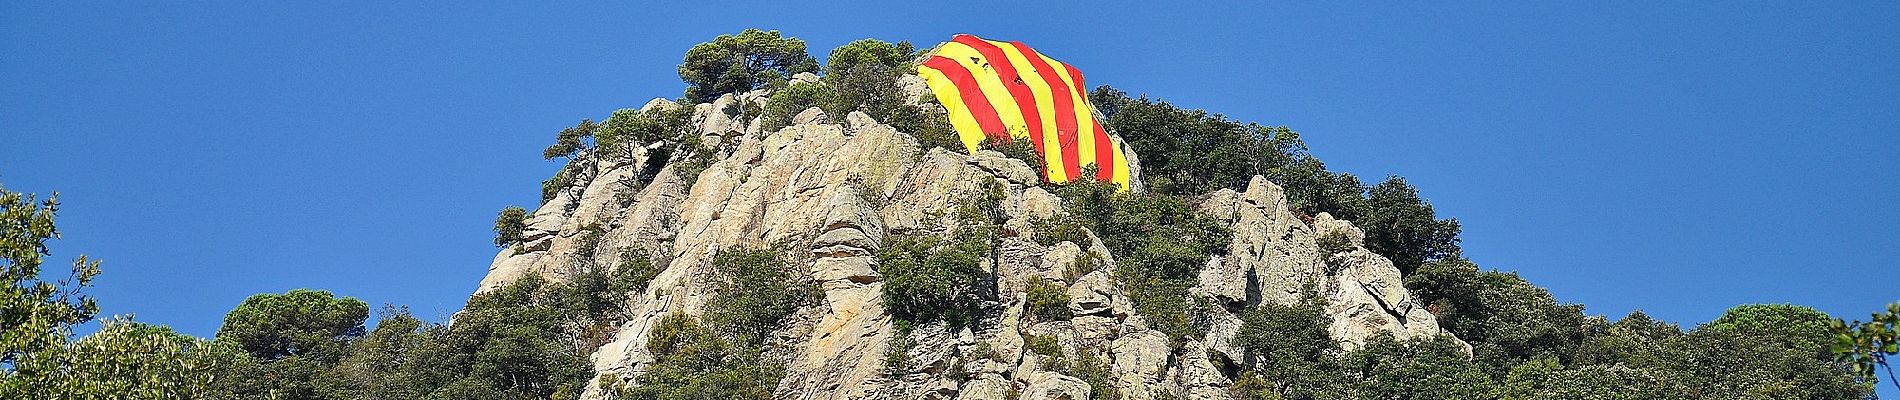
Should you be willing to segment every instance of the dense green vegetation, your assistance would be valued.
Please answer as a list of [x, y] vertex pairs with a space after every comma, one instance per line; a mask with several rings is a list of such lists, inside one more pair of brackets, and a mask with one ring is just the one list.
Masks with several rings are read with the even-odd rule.
[[1083, 232], [1094, 232], [1116, 258], [1116, 268], [1112, 273], [1114, 280], [1133, 300], [1136, 308], [1152, 327], [1168, 334], [1176, 345], [1189, 338], [1199, 338], [1205, 329], [1194, 324], [1204, 303], [1188, 294], [1209, 257], [1224, 252], [1231, 235], [1228, 229], [1210, 217], [1195, 210], [1181, 197], [1158, 193], [1127, 193], [1112, 183], [1081, 181], [1058, 187], [1055, 193], [1064, 199], [1068, 214], [1058, 220], [1038, 223], [1041, 228], [1035, 236], [1046, 243], [1065, 240], [1087, 245]]
[[1067, 288], [1058, 282], [1052, 282], [1039, 276], [1032, 276], [1027, 280], [1024, 294], [1025, 298], [1025, 310], [1027, 314], [1044, 321], [1068, 320], [1073, 317], [1073, 313], [1068, 307], [1071, 298], [1067, 293]]
[[778, 329], [785, 318], [798, 309], [817, 300], [817, 288], [789, 272], [777, 250], [734, 250], [719, 254], [712, 263], [718, 290], [707, 305], [705, 325], [691, 316], [677, 313], [667, 315], [653, 327], [646, 347], [657, 359], [636, 385], [627, 385], [605, 376], [600, 378], [617, 398], [642, 399], [770, 399], [772, 390], [783, 375], [783, 367], [762, 356], [774, 345], [768, 339], [769, 333]]
[[669, 400], [680, 399], [771, 399], [771, 391], [783, 373], [782, 368], [761, 362], [757, 349], [737, 345], [702, 325], [691, 316], [676, 313], [665, 316], [653, 329], [646, 349], [658, 359], [637, 385], [624, 385], [608, 377], [600, 378], [617, 398]]
[[977, 321], [985, 312], [981, 303], [996, 298], [994, 276], [985, 261], [994, 259], [999, 227], [997, 205], [1004, 195], [1000, 184], [991, 180], [987, 190], [958, 209], [955, 225], [944, 232], [936, 232], [939, 228], [918, 232], [901, 233], [887, 236], [877, 253], [879, 273], [883, 276], [882, 299], [887, 310], [898, 320], [909, 326], [942, 320], [953, 327], [961, 327]]
[[[1452, 333], [1472, 346], [1470, 357], [1449, 338], [1398, 341], [1382, 337], [1346, 353], [1323, 330], [1329, 322], [1317, 298], [1295, 305], [1265, 304], [1244, 314], [1245, 324], [1234, 345], [1248, 351], [1248, 362], [1228, 361], [1236, 392], [1248, 398], [1281, 399], [1399, 398], [1522, 399], [1860, 398], [1870, 393], [1872, 361], [1891, 336], [1861, 334], [1807, 307], [1745, 304], [1720, 319], [1687, 331], [1636, 312], [1613, 323], [1584, 313], [1581, 305], [1560, 303], [1547, 292], [1510, 273], [1486, 271], [1460, 256], [1457, 221], [1440, 218], [1414, 187], [1398, 176], [1367, 188], [1351, 175], [1326, 171], [1293, 130], [1239, 122], [1102, 87], [1092, 96], [1110, 129], [1123, 136], [1140, 156], [1152, 197], [1186, 196], [1188, 200], [1217, 189], [1242, 189], [1249, 177], [1259, 174], [1284, 187], [1294, 207], [1309, 215], [1325, 212], [1354, 222], [1366, 232], [1366, 247], [1395, 261], [1410, 288]], [[1141, 262], [1143, 237], [1117, 238], [1112, 233], [1102, 238], [1118, 259], [1116, 278], [1140, 304], [1150, 295], [1134, 277], [1173, 276], [1165, 263]], [[1082, 221], [1166, 221], [1160, 218], [1115, 217], [1114, 207], [1089, 207], [1137, 196], [1108, 194], [1078, 195], [1073, 188], [1063, 188], [1071, 215]], [[1059, 221], [1038, 223], [1038, 237], [1076, 239], [1080, 230]], [[1179, 296], [1168, 295], [1167, 315], [1193, 315]], [[1320, 238], [1325, 251], [1342, 251], [1350, 245], [1344, 237]], [[1097, 233], [1132, 230], [1082, 225]], [[1194, 261], [1196, 255], [1180, 250], [1174, 259]], [[1885, 326], [1877, 314], [1871, 330]], [[1164, 331], [1173, 323], [1151, 322]]]
[[1178, 196], [1197, 196], [1219, 189], [1243, 190], [1252, 176], [1261, 175], [1281, 186], [1294, 207], [1309, 216], [1324, 212], [1336, 218], [1353, 221], [1366, 232], [1366, 247], [1392, 260], [1404, 272], [1409, 273], [1425, 262], [1458, 255], [1460, 227], [1455, 219], [1439, 219], [1430, 204], [1405, 179], [1395, 176], [1368, 188], [1352, 175], [1327, 171], [1323, 163], [1309, 152], [1299, 133], [1290, 129], [1235, 121], [1217, 114], [1179, 108], [1164, 101], [1132, 97], [1121, 91], [1102, 85], [1091, 94], [1091, 100], [1105, 117], [1104, 125], [1124, 138], [1140, 157], [1145, 183], [1153, 192]]
[[[1507, 360], [1481, 353], [1472, 359], [1449, 337], [1417, 338], [1400, 342], [1384, 334], [1351, 351], [1342, 351], [1323, 330], [1329, 320], [1315, 299], [1291, 306], [1266, 304], [1248, 314], [1235, 345], [1247, 351], [1255, 363], [1237, 369], [1235, 390], [1245, 398], [1278, 399], [1790, 399], [1856, 399], [1871, 393], [1868, 383], [1843, 373], [1842, 366], [1833, 362], [1823, 341], [1827, 316], [1806, 307], [1778, 305], [1749, 305], [1734, 308], [1717, 320], [1687, 332], [1636, 313], [1614, 324], [1576, 314], [1577, 319], [1590, 324], [1581, 344], [1570, 348], [1537, 348], [1528, 360]], [[1534, 337], [1542, 327], [1516, 326], [1505, 329], [1510, 337]], [[1498, 343], [1465, 338], [1481, 351]]]
[[991, 239], [981, 236], [971, 237], [959, 235], [951, 240], [931, 235], [892, 235], [879, 251], [879, 272], [886, 278], [882, 296], [885, 306], [897, 318], [913, 322], [927, 322], [941, 319], [958, 327], [969, 323], [979, 317], [981, 301], [991, 294], [986, 283], [990, 275], [983, 262], [992, 250]]
[[374, 330], [365, 330], [370, 309], [361, 301], [311, 289], [253, 296], [233, 308], [213, 341], [191, 338], [166, 328], [120, 319], [106, 320], [99, 331], [73, 339], [73, 327], [92, 320], [98, 311], [94, 301], [82, 292], [100, 271], [98, 262], [81, 257], [73, 264], [73, 279], [57, 284], [37, 280], [48, 240], [58, 236], [53, 224], [56, 201], [35, 202], [29, 197], [0, 189], [0, 261], [7, 283], [0, 299], [6, 320], [0, 351], [0, 398], [123, 399], [571, 399], [594, 374], [585, 356], [609, 338], [627, 294], [641, 289], [658, 269], [639, 252], [630, 252], [613, 272], [591, 267], [569, 283], [553, 283], [530, 274], [505, 287], [473, 296], [453, 324], [427, 324], [399, 308], [385, 308]]

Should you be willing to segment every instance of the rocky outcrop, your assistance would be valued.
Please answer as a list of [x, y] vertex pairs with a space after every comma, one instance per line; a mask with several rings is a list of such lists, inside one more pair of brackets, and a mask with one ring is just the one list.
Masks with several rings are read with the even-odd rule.
[[[920, 149], [914, 138], [859, 112], [835, 117], [815, 108], [798, 113], [790, 126], [768, 133], [729, 110], [733, 104], [762, 103], [768, 93], [758, 91], [694, 106], [692, 123], [705, 143], [723, 143], [716, 162], [692, 175], [683, 164], [647, 158], [659, 147], [633, 149], [631, 156], [575, 164], [571, 183], [533, 213], [521, 244], [499, 252], [477, 291], [493, 290], [528, 274], [564, 280], [581, 261], [613, 266], [623, 249], [643, 248], [665, 266], [645, 291], [626, 298], [630, 318], [592, 356], [597, 372], [635, 383], [654, 358], [644, 348], [650, 328], [667, 313], [700, 314], [713, 290], [707, 278], [710, 257], [726, 249], [777, 246], [824, 291], [824, 301], [795, 315], [791, 327], [769, 339], [781, 351], [772, 355], [787, 366], [775, 397], [791, 399], [1088, 399], [1092, 390], [1114, 390], [1137, 400], [1165, 392], [1187, 398], [1227, 398], [1230, 383], [1213, 358], [1243, 359], [1231, 343], [1240, 326], [1239, 312], [1263, 302], [1292, 303], [1309, 294], [1326, 298], [1334, 336], [1351, 347], [1382, 331], [1404, 338], [1443, 332], [1404, 288], [1391, 262], [1359, 245], [1364, 233], [1323, 213], [1306, 222], [1289, 206], [1280, 188], [1256, 176], [1245, 191], [1221, 190], [1203, 199], [1199, 207], [1233, 229], [1226, 254], [1209, 260], [1193, 293], [1218, 303], [1204, 339], [1176, 343], [1148, 326], [1111, 276], [1116, 256], [1090, 234], [1085, 243], [1063, 242], [1044, 247], [1033, 240], [1032, 218], [1062, 213], [1062, 200], [1040, 185], [1035, 169], [999, 153]], [[909, 364], [895, 370], [883, 361], [897, 332], [880, 299], [883, 283], [875, 255], [886, 235], [954, 224], [953, 208], [993, 183], [1006, 188], [1000, 209], [1007, 219], [992, 267], [998, 289], [993, 320], [954, 330], [937, 323], [910, 331]], [[1030, 337], [1054, 337], [1066, 355], [1098, 358], [1112, 374], [1108, 388], [1093, 388], [1080, 378], [1051, 369], [1051, 361], [1026, 349]], [[1047, 322], [1026, 314], [1023, 287], [1036, 276], [1066, 286], [1072, 320]], [[1352, 250], [1324, 255], [1314, 241], [1321, 233], [1337, 230], [1354, 238]], [[1100, 268], [1074, 277], [1064, 271], [1075, 259], [1087, 256], [1099, 260]], [[921, 81], [909, 76], [900, 85], [908, 96], [928, 95]], [[678, 106], [657, 99], [643, 108]], [[600, 398], [599, 388], [590, 387], [586, 398]], [[1130, 150], [1129, 161], [1137, 175], [1140, 167]]]
[[[1390, 332], [1398, 339], [1450, 334], [1439, 326], [1435, 318], [1404, 288], [1400, 272], [1389, 260], [1364, 248], [1364, 232], [1349, 223], [1322, 213], [1307, 223], [1293, 212], [1280, 187], [1256, 175], [1243, 193], [1225, 189], [1213, 193], [1202, 205], [1202, 210], [1230, 224], [1234, 234], [1226, 256], [1212, 259], [1202, 272], [1198, 292], [1227, 303], [1230, 309], [1242, 309], [1267, 301], [1290, 305], [1308, 294], [1323, 298], [1333, 322], [1328, 331], [1348, 350], [1361, 346], [1379, 332]], [[1215, 348], [1239, 360], [1238, 351], [1225, 345], [1238, 330], [1237, 316], [1225, 315], [1217, 317], [1208, 342]], [[1343, 231], [1350, 240], [1351, 250], [1327, 255], [1317, 244], [1317, 237], [1332, 231]]]

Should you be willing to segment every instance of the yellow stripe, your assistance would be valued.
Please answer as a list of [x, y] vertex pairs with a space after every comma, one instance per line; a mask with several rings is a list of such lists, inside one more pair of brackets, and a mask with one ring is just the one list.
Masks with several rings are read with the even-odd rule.
[[945, 106], [948, 116], [953, 128], [960, 133], [960, 138], [970, 152], [974, 153], [982, 137], [980, 127], [966, 105], [962, 101], [961, 95], [954, 83], [940, 71], [929, 67], [918, 66], [918, 73], [926, 82], [941, 104]]
[[1006, 42], [988, 41], [1002, 50], [1018, 74], [1033, 93], [1041, 123], [1043, 156], [1047, 165], [1048, 177], [1051, 182], [1060, 183], [1069, 180], [1063, 167], [1057, 136], [1056, 112], [1053, 97], [1048, 85], [1034, 68], [1033, 64], [1011, 44]]
[[1056, 73], [1071, 89], [1069, 94], [1072, 98], [1075, 108], [1077, 131], [1078, 167], [1093, 164], [1095, 159], [1093, 135], [1095, 126], [1095, 121], [1090, 104], [1085, 97], [1075, 93], [1076, 86], [1073, 77], [1069, 76], [1066, 65], [1042, 55], [1037, 51], [1038, 55], [1054, 69]]
[[1122, 146], [1122, 142], [1116, 141], [1111, 137], [1114, 161], [1114, 171], [1111, 179], [1115, 183], [1119, 184], [1124, 191], [1128, 190], [1131, 181], [1129, 164], [1125, 155], [1125, 150]]
[[1026, 123], [1018, 106], [993, 67], [987, 64], [994, 62], [983, 57], [981, 53], [966, 45], [949, 41], [940, 47], [936, 54], [952, 60], [964, 65], [977, 81], [981, 91], [998, 113], [1001, 121], [1012, 137], [1026, 134]]

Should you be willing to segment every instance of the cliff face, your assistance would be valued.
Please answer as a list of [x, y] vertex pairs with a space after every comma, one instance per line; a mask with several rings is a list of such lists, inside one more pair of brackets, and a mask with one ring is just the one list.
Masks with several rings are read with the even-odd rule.
[[[1084, 253], [1094, 253], [1111, 266], [1115, 258], [1099, 240], [1043, 246], [1034, 241], [1029, 217], [1062, 212], [1062, 200], [1038, 183], [1036, 170], [990, 150], [973, 156], [939, 149], [920, 151], [916, 139], [859, 113], [829, 117], [814, 108], [798, 115], [789, 128], [762, 133], [757, 119], [743, 122], [725, 112], [735, 102], [764, 103], [767, 92], [757, 91], [695, 106], [692, 122], [708, 143], [732, 143], [691, 182], [682, 180], [683, 165], [653, 158], [661, 151], [634, 148], [630, 157], [578, 164], [570, 184], [532, 214], [521, 245], [499, 252], [477, 291], [493, 290], [530, 273], [563, 280], [579, 258], [590, 257], [598, 265], [615, 265], [624, 248], [641, 248], [667, 263], [647, 289], [626, 299], [630, 317], [592, 356], [597, 372], [636, 382], [653, 359], [645, 347], [651, 326], [673, 311], [699, 316], [713, 292], [708, 262], [722, 249], [776, 247], [787, 250], [787, 265], [802, 268], [824, 291], [824, 300], [793, 315], [789, 324], [769, 339], [787, 369], [775, 397], [791, 399], [954, 398], [1088, 399], [1090, 386], [1079, 378], [1045, 370], [1043, 357], [1025, 350], [1025, 335], [1056, 337], [1066, 354], [1090, 354], [1105, 360], [1115, 388], [1131, 399], [1147, 399], [1160, 390], [1191, 398], [1227, 398], [1229, 382], [1209, 358], [1216, 353], [1240, 361], [1244, 355], [1230, 343], [1242, 324], [1237, 312], [1262, 302], [1293, 303], [1307, 287], [1326, 299], [1332, 335], [1350, 349], [1381, 331], [1403, 338], [1445, 333], [1405, 288], [1393, 263], [1361, 246], [1363, 234], [1349, 222], [1322, 215], [1305, 222], [1290, 209], [1279, 187], [1256, 176], [1245, 191], [1221, 190], [1200, 201], [1200, 208], [1234, 229], [1227, 253], [1209, 260], [1194, 292], [1217, 302], [1206, 337], [1171, 348], [1166, 334], [1149, 329], [1105, 268], [1068, 280], [1062, 267]], [[896, 331], [880, 299], [882, 282], [874, 255], [884, 235], [946, 223], [961, 199], [977, 194], [989, 179], [1003, 182], [1008, 190], [1001, 207], [1008, 216], [993, 267], [999, 294], [997, 319], [952, 332], [940, 324], [915, 328], [908, 369], [892, 372], [883, 359]], [[1073, 320], [1040, 322], [1024, 317], [1024, 283], [1035, 275], [1067, 286]], [[1330, 231], [1343, 231], [1351, 249], [1326, 255], [1315, 241]], [[925, 96], [922, 83], [909, 76], [901, 85], [913, 99]], [[582, 243], [590, 228], [602, 232], [597, 245]], [[980, 347], [989, 349], [989, 357], [969, 357]], [[586, 397], [601, 398], [600, 388], [590, 386]], [[646, 107], [675, 107], [657, 99]]]

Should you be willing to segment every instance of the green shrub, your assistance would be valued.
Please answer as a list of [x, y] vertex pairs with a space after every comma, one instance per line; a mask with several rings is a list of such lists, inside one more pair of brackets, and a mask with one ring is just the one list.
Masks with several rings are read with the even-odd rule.
[[1425, 400], [1453, 400], [1489, 398], [1496, 382], [1473, 362], [1454, 338], [1444, 335], [1398, 341], [1389, 333], [1382, 332], [1367, 340], [1365, 345], [1344, 355], [1342, 361], [1348, 375], [1358, 377], [1359, 381], [1354, 386], [1362, 398], [1401, 398]]
[[569, 168], [564, 167], [555, 174], [541, 183], [541, 202], [545, 204], [559, 195], [561, 190], [566, 189], [571, 182], [568, 172]]
[[978, 148], [998, 151], [1010, 158], [1022, 161], [1033, 171], [1038, 175], [1039, 179], [1046, 181], [1046, 162], [1041, 154], [1037, 151], [1035, 146], [1026, 138], [999, 139], [995, 137], [987, 137], [979, 143]]
[[729, 250], [716, 255], [712, 261], [717, 291], [708, 303], [705, 317], [710, 325], [722, 331], [742, 345], [755, 346], [779, 326], [783, 319], [802, 307], [813, 303], [820, 293], [816, 286], [789, 272], [777, 250]]
[[1316, 241], [1323, 255], [1326, 256], [1350, 251], [1354, 249], [1350, 235], [1343, 230], [1331, 230], [1319, 236]]
[[982, 301], [994, 291], [985, 288], [990, 272], [984, 268], [983, 260], [989, 257], [992, 247], [989, 237], [955, 235], [955, 239], [947, 240], [927, 235], [904, 234], [887, 236], [878, 252], [879, 272], [884, 278], [882, 298], [887, 309], [898, 319], [920, 323], [941, 319], [955, 326], [961, 326], [974, 321], [981, 311]]
[[678, 70], [681, 79], [689, 85], [685, 95], [689, 101], [701, 103], [710, 101], [724, 94], [745, 92], [786, 81], [792, 75], [803, 72], [818, 72], [818, 63], [807, 51], [805, 42], [796, 38], [782, 37], [777, 30], [766, 31], [747, 29], [736, 35], [720, 35], [711, 42], [698, 44], [689, 50]]
[[631, 246], [621, 251], [619, 262], [614, 269], [611, 284], [614, 291], [622, 293], [635, 293], [644, 292], [654, 278], [665, 268], [655, 264], [646, 250], [633, 246]]
[[[256, 365], [243, 351], [228, 343], [202, 340], [176, 332], [168, 327], [136, 322], [122, 316], [101, 321], [98, 331], [41, 349], [9, 361], [0, 377], [0, 399], [228, 399], [241, 397], [222, 382], [253, 371]], [[276, 381], [308, 393], [313, 385], [290, 379]]]
[[1073, 282], [1088, 274], [1092, 273], [1098, 270], [1103, 261], [1100, 255], [1092, 251], [1084, 251], [1064, 267], [1063, 273], [1066, 280]]
[[1001, 361], [990, 342], [984, 341], [978, 341], [965, 356], [972, 360], [986, 360]]
[[1067, 288], [1060, 284], [1044, 279], [1039, 276], [1032, 276], [1026, 283], [1025, 295], [1026, 309], [1030, 315], [1045, 321], [1069, 320], [1074, 316], [1068, 306], [1071, 299], [1067, 292]]
[[440, 397], [448, 393], [476, 393], [493, 398], [548, 397], [562, 388], [583, 385], [592, 372], [579, 342], [559, 340], [572, 335], [573, 321], [583, 317], [581, 311], [566, 307], [569, 303], [561, 300], [573, 289], [566, 284], [548, 282], [536, 274], [528, 274], [503, 288], [475, 295], [443, 335], [424, 345], [406, 358], [413, 360], [428, 376], [400, 377], [433, 381], [423, 386], [437, 388], [433, 397]]
[[1654, 357], [1656, 369], [1688, 375], [1687, 385], [1708, 398], [1864, 398], [1872, 389], [1873, 381], [1858, 380], [1851, 365], [1838, 360], [1829, 350], [1836, 339], [1831, 328], [1833, 317], [1809, 307], [1783, 304], [1747, 304], [1731, 308], [1720, 317], [1681, 336], [1663, 341], [1662, 357]]
[[[851, 111], [861, 111], [874, 119], [898, 128], [900, 132], [917, 133], [913, 130], [925, 115], [920, 113], [922, 108], [908, 103], [913, 99], [905, 98], [897, 79], [911, 69], [909, 63], [916, 51], [908, 42], [890, 43], [873, 39], [862, 39], [842, 46], [832, 51], [829, 57], [824, 80], [836, 93], [836, 98], [823, 108], [834, 117], [841, 118]], [[947, 126], [947, 119], [942, 119], [943, 125]]]
[[1353, 174], [1328, 172], [1321, 160], [1303, 153], [1287, 166], [1268, 170], [1264, 176], [1281, 186], [1289, 203], [1299, 212], [1311, 216], [1327, 212], [1336, 219], [1358, 221], [1369, 206], [1365, 198], [1365, 187]]
[[1310, 293], [1300, 302], [1292, 305], [1264, 302], [1257, 307], [1242, 314], [1242, 327], [1233, 340], [1233, 345], [1246, 352], [1249, 360], [1247, 378], [1273, 383], [1264, 387], [1236, 383], [1238, 387], [1248, 387], [1258, 395], [1271, 395], [1279, 398], [1302, 399], [1345, 397], [1343, 392], [1354, 382], [1348, 380], [1336, 355], [1340, 348], [1327, 330], [1332, 321], [1320, 300]]
[[682, 138], [682, 142], [675, 150], [657, 154], [655, 158], [663, 155], [670, 158], [678, 152], [684, 155], [674, 160], [673, 167], [675, 172], [689, 187], [696, 182], [700, 174], [714, 163], [717, 149], [706, 143], [699, 136], [689, 135]]
[[1046, 357], [1042, 365], [1045, 370], [1056, 371], [1064, 371], [1068, 368], [1063, 349], [1056, 337], [1051, 335], [1038, 336], [1025, 334], [1025, 347], [1032, 353]]
[[596, 321], [608, 321], [620, 318], [620, 313], [630, 294], [642, 291], [659, 271], [643, 250], [629, 248], [621, 252], [621, 260], [613, 269], [599, 267], [590, 262], [583, 263], [567, 285], [568, 307]]
[[1514, 365], [1541, 356], [1568, 359], [1592, 332], [1601, 329], [1602, 321], [1585, 316], [1580, 305], [1559, 303], [1548, 291], [1530, 284], [1513, 273], [1482, 271], [1468, 260], [1453, 258], [1426, 264], [1405, 280], [1406, 287], [1434, 312], [1442, 327], [1473, 346], [1474, 357], [1494, 376], [1502, 377]]
[[625, 387], [607, 377], [615, 398], [679, 400], [694, 399], [745, 399], [768, 400], [785, 371], [782, 366], [762, 362], [758, 349], [731, 343], [685, 314], [673, 313], [664, 317], [653, 328], [646, 348], [657, 358], [640, 378], [638, 386]]
[[1243, 123], [1215, 114], [1178, 108], [1166, 102], [1145, 98], [1131, 98], [1125, 93], [1104, 86], [1097, 89], [1089, 96], [1095, 107], [1105, 115], [1104, 126], [1122, 137], [1140, 156], [1143, 177], [1149, 189], [1164, 194], [1193, 196], [1224, 188], [1243, 189], [1253, 175], [1266, 175], [1274, 169], [1286, 167], [1305, 154], [1307, 149], [1298, 133], [1286, 128]]
[[919, 151], [926, 152], [935, 147], [941, 147], [956, 153], [967, 153], [968, 149], [949, 121], [945, 109], [932, 97], [926, 96], [925, 103], [921, 105], [908, 104], [895, 107], [883, 121], [898, 131], [912, 135], [919, 142]]
[[917, 344], [910, 336], [915, 326], [910, 321], [900, 319], [893, 321], [894, 328], [885, 355], [885, 365], [892, 374], [901, 374], [910, 367], [910, 362], [912, 358], [908, 352]]
[[1076, 361], [1069, 371], [1073, 375], [1087, 383], [1090, 387], [1090, 400], [1118, 400], [1123, 397], [1120, 391], [1113, 385], [1116, 379], [1111, 367], [1106, 361], [1094, 356], [1085, 354], [1078, 354]]
[[898, 67], [890, 66], [874, 63], [863, 63], [832, 71], [823, 79], [837, 95], [830, 104], [826, 105], [827, 112], [839, 118], [854, 110], [863, 112], [875, 119], [882, 121], [887, 119], [894, 109], [905, 103], [901, 89], [897, 86], [897, 80], [904, 70]]
[[1052, 217], [1050, 218], [1035, 218], [1032, 222], [1032, 228], [1034, 232], [1034, 240], [1043, 247], [1052, 246], [1065, 241], [1074, 243], [1080, 247], [1086, 248], [1092, 244], [1084, 228], [1083, 224], [1076, 220], [1069, 218]]
[[1150, 326], [1169, 335], [1172, 343], [1179, 344], [1188, 338], [1199, 337], [1204, 330], [1193, 325], [1199, 311], [1199, 301], [1191, 297], [1188, 290], [1198, 284], [1198, 275], [1208, 258], [1225, 250], [1231, 234], [1222, 224], [1190, 207], [1182, 198], [1160, 194], [1138, 194], [1121, 192], [1117, 185], [1103, 182], [1077, 181], [1062, 186], [1055, 191], [1064, 199], [1071, 220], [1095, 233], [1117, 258], [1114, 276], [1116, 283], [1131, 297], [1138, 312], [1147, 317]]
[[511, 206], [504, 209], [498, 216], [493, 229], [496, 234], [494, 244], [498, 247], [507, 247], [519, 243], [526, 228], [527, 213], [522, 207]]

